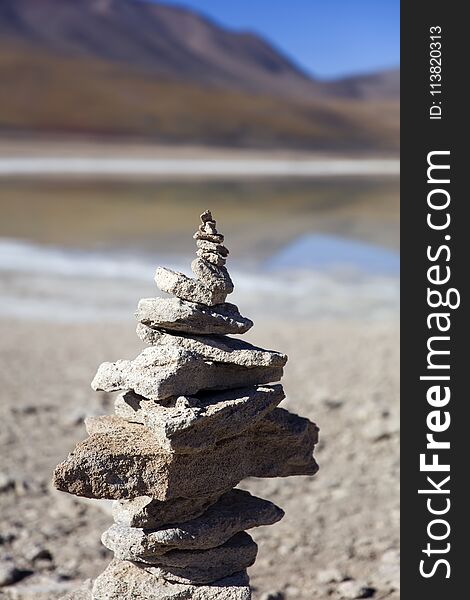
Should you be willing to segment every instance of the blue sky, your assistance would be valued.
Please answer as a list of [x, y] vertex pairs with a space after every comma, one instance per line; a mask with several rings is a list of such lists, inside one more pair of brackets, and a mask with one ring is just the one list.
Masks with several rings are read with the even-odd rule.
[[328, 78], [371, 71], [399, 65], [399, 0], [164, 0], [166, 4], [183, 5], [204, 13], [223, 25], [235, 29], [246, 29], [260, 33], [281, 49], [312, 75], [322, 78]]

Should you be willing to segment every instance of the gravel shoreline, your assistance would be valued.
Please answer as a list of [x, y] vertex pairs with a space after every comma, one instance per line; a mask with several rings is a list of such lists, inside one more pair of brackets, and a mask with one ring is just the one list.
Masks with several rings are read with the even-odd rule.
[[[321, 470], [315, 478], [250, 479], [239, 486], [275, 502], [287, 512], [285, 518], [275, 526], [253, 530], [253, 537], [260, 542], [259, 558], [250, 572], [255, 600], [268, 599], [267, 592], [281, 592], [286, 600], [365, 597], [399, 599], [399, 487], [398, 324], [395, 319], [365, 324], [357, 320], [292, 323], [285, 321], [259, 322], [245, 338], [267, 348], [273, 347], [289, 355], [284, 384], [287, 396], [282, 405], [315, 421], [321, 427], [317, 458]], [[133, 322], [71, 325], [2, 320], [0, 324], [1, 389], [0, 470], [0, 586], [0, 599], [58, 599], [66, 590], [103, 571], [111, 555], [101, 544], [100, 535], [111, 523], [110, 516], [95, 503], [84, 502], [54, 491], [50, 485], [51, 471], [85, 434], [82, 419], [86, 415], [111, 413], [113, 395], [91, 391], [90, 382], [100, 361], [135, 356], [143, 346], [135, 335]]]

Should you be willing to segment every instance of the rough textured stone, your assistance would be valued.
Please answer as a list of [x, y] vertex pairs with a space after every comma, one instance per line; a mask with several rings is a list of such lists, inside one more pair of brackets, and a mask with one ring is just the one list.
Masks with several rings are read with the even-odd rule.
[[224, 238], [223, 234], [216, 234], [206, 233], [202, 231], [198, 231], [193, 235], [194, 239], [207, 241], [219, 245], [223, 244], [224, 240]]
[[138, 565], [134, 563], [114, 559], [106, 570], [96, 579], [93, 590], [93, 600], [251, 600], [251, 593], [249, 587], [249, 581], [246, 570], [208, 585], [188, 585], [173, 583], [157, 578], [146, 565]]
[[252, 427], [279, 404], [284, 397], [283, 387], [278, 384], [271, 386], [261, 386], [237, 389], [215, 393], [204, 393], [199, 398], [189, 397], [171, 398], [165, 406], [144, 399], [130, 392], [117, 396], [115, 403], [115, 411], [117, 415], [131, 422], [142, 423], [152, 431], [160, 446], [168, 451], [183, 453], [199, 451], [209, 448], [222, 439], [234, 436]]
[[249, 385], [260, 384], [279, 381], [284, 371], [279, 367], [254, 367], [250, 368], [224, 363], [211, 363], [199, 354], [170, 346], [152, 346], [145, 349], [133, 361], [121, 360], [114, 363], [103, 363], [99, 368], [92, 382], [92, 389], [109, 392], [123, 390], [132, 390], [150, 400], [160, 400], [173, 396], [194, 394], [202, 390], [234, 388]]
[[222, 290], [224, 293], [228, 294], [232, 292], [234, 288], [233, 283], [225, 266], [218, 266], [200, 258], [196, 258], [191, 264], [191, 268], [197, 279], [210, 289]]
[[138, 320], [149, 327], [181, 332], [198, 335], [217, 334], [242, 334], [249, 330], [253, 325], [252, 321], [242, 316], [235, 305], [228, 303], [221, 304], [213, 308], [193, 302], [184, 301], [178, 298], [144, 298], [139, 301], [136, 316]]
[[184, 523], [200, 516], [219, 499], [220, 494], [209, 496], [203, 496], [196, 498], [177, 498], [165, 501], [160, 501], [148, 496], [143, 496], [137, 497], [131, 500], [119, 500], [114, 502], [112, 510], [115, 522], [124, 526], [151, 529], [158, 528], [171, 523]]
[[198, 249], [206, 252], [213, 253], [225, 258], [229, 255], [229, 251], [224, 245], [216, 243], [202, 239], [197, 239], [196, 244]]
[[178, 298], [211, 306], [224, 303], [228, 293], [223, 287], [207, 287], [200, 281], [189, 277], [182, 273], [163, 267], [158, 267], [154, 278], [157, 285], [160, 290], [178, 297]]
[[217, 231], [215, 220], [206, 218], [205, 213], [201, 216], [202, 222], [194, 237], [199, 241], [203, 241], [213, 246], [203, 248], [199, 247], [197, 251], [197, 258], [193, 261], [191, 266], [196, 279], [192, 279], [184, 274], [162, 267], [157, 268], [155, 275], [155, 281], [161, 290], [174, 295], [179, 298], [212, 306], [225, 302], [226, 296], [234, 290], [233, 283], [225, 266], [227, 250], [218, 251], [225, 238]]
[[237, 436], [222, 441], [208, 451], [189, 454], [173, 454], [162, 451], [151, 431], [142, 426], [142, 433], [136, 432], [134, 424], [127, 429], [93, 435], [79, 443], [67, 459], [56, 467], [54, 474], [54, 485], [60, 490], [81, 496], [96, 498], [121, 499], [147, 495], [159, 500], [205, 496], [209, 489], [215, 494], [224, 492], [237, 484], [245, 477], [281, 477], [293, 475], [313, 475], [318, 468], [312, 454], [318, 430], [314, 424], [282, 409], [277, 408], [260, 421], [255, 429], [246, 431]]
[[257, 553], [257, 545], [247, 533], [241, 531], [220, 546], [204, 550], [174, 550], [163, 555], [144, 561], [146, 570], [160, 578], [173, 582], [195, 584], [207, 584], [232, 575], [254, 564]]
[[169, 346], [194, 352], [213, 362], [230, 363], [248, 367], [259, 366], [274, 366], [283, 367], [287, 361], [287, 356], [282, 353], [257, 347], [241, 339], [224, 336], [198, 336], [174, 335], [152, 329], [140, 323], [137, 327], [137, 334], [145, 342], [155, 346]]
[[[150, 345], [133, 360], [102, 363], [92, 383], [93, 389], [107, 392], [124, 391], [115, 401], [115, 415], [88, 417], [85, 422], [89, 435], [55, 470], [53, 483], [57, 489], [88, 498], [113, 499], [114, 524], [102, 535], [103, 544], [114, 552], [116, 558], [93, 585], [93, 600], [250, 600], [251, 596], [245, 569], [254, 563], [258, 547], [244, 530], [277, 522], [284, 512], [273, 504], [232, 487], [246, 477], [271, 477], [314, 474], [318, 468], [312, 454], [319, 430], [313, 423], [276, 407], [285, 396], [281, 385], [265, 385], [280, 380], [287, 357], [281, 353], [263, 349], [226, 335], [245, 333], [254, 323], [239, 314], [238, 307], [224, 302], [234, 285], [225, 266], [228, 252], [210, 211], [204, 211], [196, 234], [197, 258], [190, 264], [195, 278], [159, 266], [154, 278], [161, 290], [177, 296], [173, 298], [148, 298], [140, 301], [136, 312], [138, 337]], [[84, 589], [85, 596], [74, 594], [72, 598], [90, 598], [90, 589]]]
[[212, 264], [219, 266], [224, 266], [226, 263], [226, 258], [222, 257], [217, 253], [202, 249], [198, 249], [195, 254], [200, 258], [205, 260]]
[[273, 524], [281, 519], [283, 515], [283, 511], [271, 502], [255, 497], [243, 490], [233, 490], [224, 495], [201, 516], [185, 523], [155, 530], [121, 526], [116, 524], [111, 526], [102, 536], [102, 542], [106, 547], [114, 552], [116, 558], [135, 561], [153, 562], [152, 557], [157, 557], [172, 550], [207, 549], [222, 545], [237, 533], [254, 527]]
[[[213, 218], [212, 214], [210, 210], [206, 209], [200, 216], [201, 221], [201, 225], [199, 227], [200, 230], [207, 230], [213, 233], [217, 233], [216, 226], [216, 222]], [[208, 228], [209, 225], [209, 230]]]

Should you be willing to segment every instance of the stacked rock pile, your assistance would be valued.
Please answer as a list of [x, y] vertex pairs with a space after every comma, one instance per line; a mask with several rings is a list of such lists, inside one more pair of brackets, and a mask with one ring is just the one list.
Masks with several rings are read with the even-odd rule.
[[115, 559], [94, 582], [92, 599], [225, 600], [248, 600], [251, 596], [246, 569], [255, 562], [257, 546], [246, 530], [280, 521], [284, 512], [274, 504], [233, 487], [246, 477], [283, 477], [293, 475], [313, 475], [318, 469], [312, 455], [318, 432], [315, 424], [277, 407], [285, 395], [280, 381], [287, 356], [278, 352], [261, 349], [228, 334], [243, 334], [254, 324], [240, 314], [237, 307], [224, 301], [234, 287], [225, 266], [228, 251], [209, 211], [204, 212], [196, 237], [197, 257], [191, 265], [196, 279], [159, 267], [155, 279], [159, 288], [175, 297], [142, 299], [137, 307], [138, 336], [149, 345], [136, 359], [101, 364], [92, 383], [93, 390], [121, 391], [115, 402], [115, 415], [87, 418], [86, 427], [89, 435], [54, 471], [54, 485], [60, 490], [84, 497], [114, 499], [114, 524], [102, 535], [102, 543], [114, 553]]

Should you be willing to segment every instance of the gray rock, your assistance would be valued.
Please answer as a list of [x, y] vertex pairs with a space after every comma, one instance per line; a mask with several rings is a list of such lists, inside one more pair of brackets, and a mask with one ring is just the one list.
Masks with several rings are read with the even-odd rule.
[[284, 593], [280, 591], [268, 591], [270, 592], [266, 592], [261, 595], [260, 600], [285, 600], [285, 597], [286, 598]]
[[246, 600], [251, 600], [251, 595], [248, 578], [246, 572], [241, 572], [208, 585], [201, 585], [197, 586], [172, 583], [158, 578], [150, 572], [146, 566], [125, 561], [113, 560], [105, 571], [96, 579], [93, 591], [93, 600]]
[[199, 226], [198, 230], [193, 237], [198, 240], [206, 240], [218, 244], [222, 244], [224, 240], [224, 236], [217, 231], [216, 225], [216, 221], [212, 217], [210, 211], [206, 211], [200, 216], [201, 220], [201, 224]]
[[160, 501], [148, 496], [142, 496], [129, 500], [121, 500], [113, 502], [113, 517], [116, 523], [124, 526], [151, 529], [158, 528], [171, 523], [184, 523], [200, 516], [212, 505], [219, 499], [220, 494], [188, 499], [184, 498], [177, 498], [165, 501]]
[[158, 267], [155, 273], [155, 281], [159, 289], [167, 293], [172, 294], [181, 299], [211, 306], [224, 303], [228, 293], [221, 287], [207, 287], [200, 281], [189, 277], [182, 273], [163, 267]]
[[237, 534], [220, 546], [205, 550], [174, 550], [165, 554], [144, 562], [140, 561], [138, 564], [146, 564], [145, 569], [158, 577], [172, 582], [194, 584], [207, 584], [229, 576], [241, 571], [254, 564], [257, 553], [257, 545], [247, 533], [243, 532]]
[[191, 268], [196, 278], [208, 288], [217, 290], [227, 294], [233, 292], [234, 286], [228, 271], [225, 266], [218, 266], [201, 258], [196, 258], [191, 264]]
[[214, 244], [212, 249], [198, 247], [197, 253], [198, 257], [193, 261], [191, 266], [196, 279], [194, 280], [181, 273], [162, 268], [156, 269], [155, 280], [159, 288], [180, 298], [203, 303], [209, 305], [213, 305], [225, 302], [226, 296], [233, 291], [233, 283], [225, 266], [225, 257], [228, 252], [218, 253], [217, 248], [224, 240], [223, 236], [218, 233], [215, 220], [210, 216], [211, 212], [207, 211], [201, 215], [201, 224], [195, 236], [196, 240]]
[[200, 398], [187, 397], [171, 398], [165, 406], [143, 399], [132, 392], [128, 392], [117, 397], [115, 403], [115, 413], [130, 422], [142, 423], [153, 432], [160, 446], [167, 451], [182, 453], [206, 450], [222, 439], [234, 436], [252, 427], [279, 404], [284, 397], [282, 385], [278, 384], [271, 386], [258, 386], [250, 388], [240, 388], [222, 392], [202, 394]]
[[216, 221], [212, 217], [210, 211], [206, 211], [200, 216], [201, 220], [201, 224], [199, 226], [198, 231], [194, 234], [194, 238], [198, 240], [206, 240], [218, 244], [222, 244], [224, 240], [224, 236], [217, 231], [216, 225]]
[[195, 254], [200, 258], [208, 262], [217, 266], [224, 266], [226, 263], [226, 259], [217, 253], [202, 249], [198, 249]]
[[198, 250], [219, 255], [220, 256], [225, 258], [229, 255], [229, 251], [224, 245], [210, 241], [202, 239], [197, 239], [196, 243]]
[[211, 211], [206, 209], [200, 216], [201, 221], [201, 225], [199, 227], [200, 230], [209, 231], [212, 233], [217, 233], [216, 226], [216, 221], [213, 219]]
[[199, 231], [198, 231], [193, 235], [194, 239], [198, 240], [202, 240], [214, 243], [219, 245], [223, 244], [224, 240], [224, 236], [221, 234], [212, 234]]
[[259, 526], [272, 524], [280, 520], [283, 516], [283, 511], [271, 502], [253, 496], [245, 491], [236, 489], [225, 494], [201, 516], [185, 523], [155, 530], [121, 526], [116, 524], [111, 526], [102, 536], [102, 542], [106, 547], [114, 552], [116, 558], [134, 561], [153, 562], [152, 557], [157, 557], [172, 550], [207, 549], [222, 545], [236, 533]]
[[306, 419], [277, 408], [260, 421], [255, 429], [246, 431], [237, 436], [222, 441], [208, 451], [189, 454], [174, 454], [162, 451], [151, 431], [141, 426], [142, 432], [136, 431], [135, 425], [127, 423], [128, 427], [107, 433], [98, 433], [79, 443], [67, 459], [56, 467], [53, 482], [56, 488], [76, 495], [94, 498], [122, 499], [145, 495], [160, 500], [179, 498], [195, 498], [225, 492], [246, 477], [281, 477], [293, 475], [313, 475], [318, 468], [311, 453], [319, 435], [317, 427]]
[[140, 323], [137, 327], [137, 334], [142, 340], [155, 346], [170, 346], [179, 348], [199, 354], [210, 361], [235, 364], [248, 367], [259, 366], [276, 366], [283, 367], [287, 361], [287, 356], [282, 353], [257, 347], [241, 339], [224, 336], [199, 336], [173, 335], [152, 329]]
[[[283, 516], [283, 511], [271, 503], [234, 488], [244, 477], [271, 477], [314, 474], [318, 468], [312, 454], [319, 433], [315, 424], [276, 407], [284, 396], [281, 385], [263, 385], [280, 380], [287, 356], [224, 336], [246, 332], [254, 323], [240, 315], [236, 306], [224, 302], [234, 285], [225, 266], [228, 251], [209, 210], [204, 212], [196, 235], [197, 257], [191, 265], [195, 278], [159, 266], [154, 277], [160, 289], [177, 297], [141, 299], [137, 311], [139, 337], [151, 345], [133, 360], [102, 363], [91, 385], [95, 390], [106, 392], [125, 391], [115, 401], [115, 415], [86, 418], [87, 438], [55, 469], [53, 483], [57, 489], [85, 498], [113, 500], [114, 524], [102, 536], [103, 545], [115, 552], [116, 558], [96, 581], [91, 592], [93, 600], [249, 600], [251, 596], [245, 569], [255, 562], [258, 547], [244, 530], [274, 523]], [[69, 596], [76, 600], [90, 600], [90, 586]], [[37, 555], [37, 561], [52, 558], [41, 551]], [[273, 600], [284, 596], [275, 592]]]
[[253, 326], [253, 322], [240, 314], [236, 305], [225, 303], [212, 308], [198, 303], [185, 301], [178, 298], [144, 298], [139, 301], [136, 316], [138, 320], [149, 327], [181, 332], [198, 335], [215, 334], [243, 334]]
[[174, 396], [194, 394], [202, 390], [235, 388], [250, 385], [279, 381], [284, 371], [279, 367], [257, 367], [247, 368], [231, 364], [210, 362], [198, 354], [170, 346], [152, 346], [145, 349], [133, 361], [121, 360], [114, 363], [104, 362], [99, 368], [91, 384], [93, 389], [108, 392], [123, 390], [131, 390], [150, 400], [161, 400]]
[[213, 218], [211, 211], [207, 209], [200, 215], [201, 223], [202, 225], [208, 222], [212, 222], [215, 228], [216, 222]]

